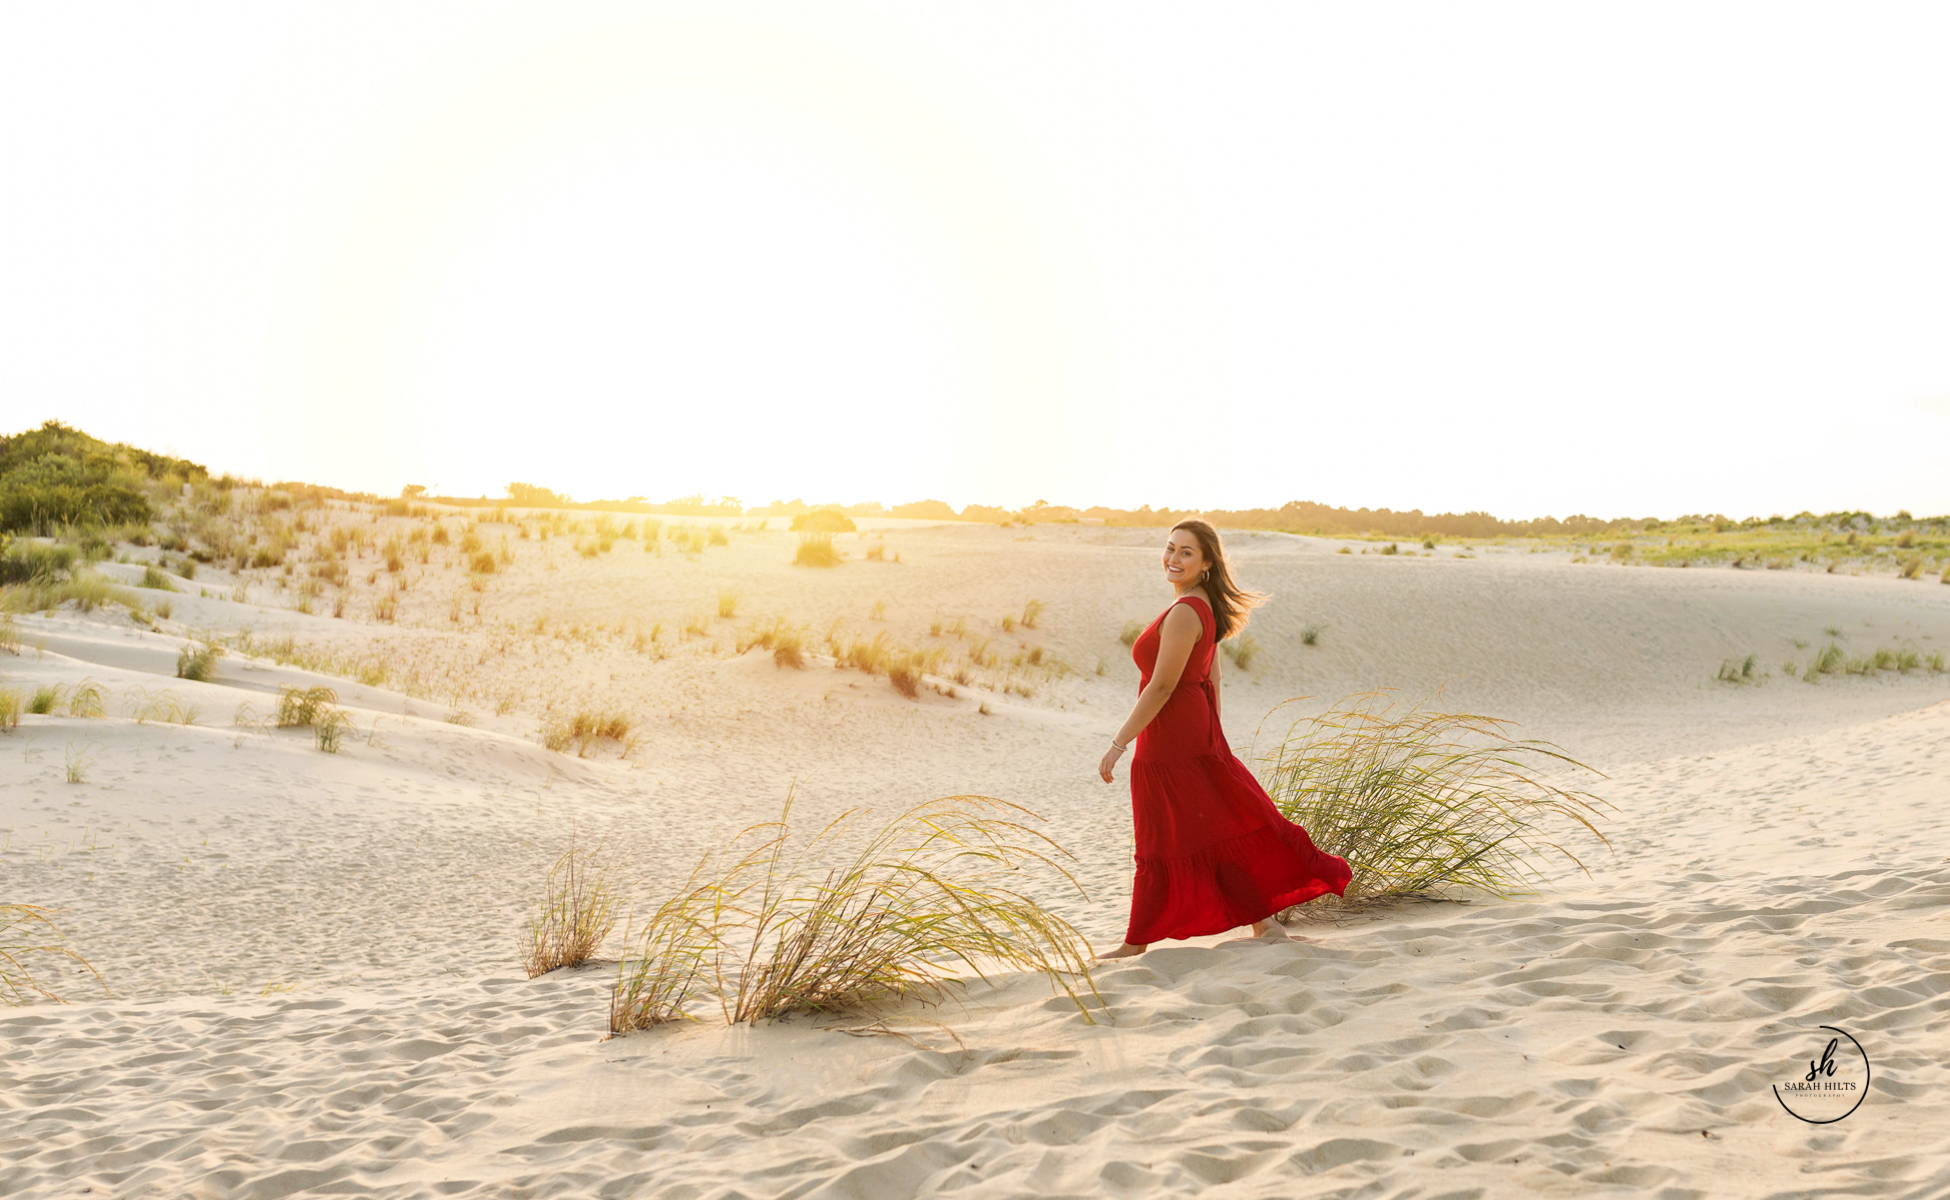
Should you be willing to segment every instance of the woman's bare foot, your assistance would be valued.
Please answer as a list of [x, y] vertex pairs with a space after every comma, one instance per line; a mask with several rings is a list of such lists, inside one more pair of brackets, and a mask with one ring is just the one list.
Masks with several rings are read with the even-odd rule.
[[1291, 940], [1289, 933], [1277, 920], [1270, 917], [1264, 920], [1252, 923], [1253, 937], [1276, 941], [1285, 940]]
[[1134, 944], [1125, 942], [1118, 949], [1106, 953], [1096, 954], [1095, 958], [1101, 961], [1134, 957], [1143, 954], [1147, 947], [1143, 944]]

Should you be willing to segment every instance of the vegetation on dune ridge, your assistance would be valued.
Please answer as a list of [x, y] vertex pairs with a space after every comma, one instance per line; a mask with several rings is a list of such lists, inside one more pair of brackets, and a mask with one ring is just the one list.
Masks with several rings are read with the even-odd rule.
[[1586, 832], [1610, 846], [1594, 823], [1606, 801], [1551, 780], [1554, 773], [1597, 773], [1548, 742], [1510, 739], [1507, 721], [1478, 715], [1447, 713], [1400, 703], [1383, 690], [1348, 697], [1321, 716], [1298, 720], [1260, 764], [1260, 778], [1282, 814], [1306, 828], [1319, 848], [1347, 860], [1354, 874], [1344, 896], [1300, 906], [1303, 917], [1345, 905], [1405, 896], [1428, 896], [1465, 886], [1504, 897], [1541, 877], [1534, 860], [1552, 850], [1583, 869], [1583, 862], [1560, 842], [1558, 830]]
[[1040, 972], [1090, 1020], [1091, 999], [1102, 1002], [1090, 977], [1090, 951], [1079, 931], [1019, 890], [1029, 872], [1079, 887], [1062, 863], [1072, 856], [1029, 823], [1042, 820], [1022, 807], [978, 795], [950, 797], [916, 806], [860, 837], [869, 809], [848, 810], [803, 841], [794, 838], [789, 795], [781, 819], [748, 828], [702, 858], [685, 883], [665, 898], [644, 924], [628, 932], [634, 950], [620, 965], [611, 1000], [610, 1029], [617, 1034], [696, 1017], [695, 1004], [713, 1001], [726, 1023], [754, 1022], [783, 1015], [868, 1009], [912, 996], [936, 1000], [965, 982], [963, 973], [986, 980], [996, 971]]

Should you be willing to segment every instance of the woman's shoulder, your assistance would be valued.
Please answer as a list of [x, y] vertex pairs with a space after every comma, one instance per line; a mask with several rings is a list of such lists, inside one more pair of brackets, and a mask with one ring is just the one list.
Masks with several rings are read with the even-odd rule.
[[[1214, 620], [1209, 600], [1192, 592], [1175, 599], [1165, 612], [1165, 621], [1195, 619], [1201, 627]], [[1186, 602], [1197, 601], [1195, 605]]]

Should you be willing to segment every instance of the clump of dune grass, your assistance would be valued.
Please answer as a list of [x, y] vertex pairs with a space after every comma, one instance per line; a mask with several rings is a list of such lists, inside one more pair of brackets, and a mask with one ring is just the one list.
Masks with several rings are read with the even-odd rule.
[[27, 702], [26, 711], [31, 714], [44, 715], [52, 713], [61, 702], [62, 690], [58, 685], [39, 685], [31, 694]]
[[551, 716], [544, 721], [539, 738], [546, 749], [566, 753], [571, 746], [575, 746], [578, 757], [587, 757], [590, 751], [606, 739], [623, 744], [626, 754], [629, 748], [629, 735], [634, 723], [628, 715], [620, 712], [583, 709], [568, 717]]
[[793, 559], [794, 565], [821, 567], [834, 567], [840, 564], [840, 556], [833, 544], [833, 538], [831, 532], [810, 532], [802, 534]]
[[792, 836], [790, 797], [780, 820], [751, 827], [703, 857], [686, 883], [632, 936], [636, 952], [621, 965], [611, 1004], [611, 1030], [619, 1033], [694, 1016], [688, 1009], [697, 1000], [714, 997], [726, 1023], [752, 1022], [791, 1014], [869, 1009], [911, 996], [939, 999], [965, 983], [963, 972], [985, 980], [995, 971], [1041, 972], [1091, 1020], [1086, 994], [1101, 1001], [1090, 976], [1090, 950], [1077, 930], [1017, 889], [1029, 872], [1049, 873], [1077, 887], [1062, 861], [1072, 856], [1027, 822], [1041, 819], [1019, 806], [980, 796], [956, 796], [921, 804], [861, 836], [869, 811], [849, 810], [801, 843]]
[[18, 656], [20, 642], [18, 625], [11, 614], [0, 613], [0, 650]]
[[1040, 618], [1046, 607], [1043, 601], [1032, 599], [1025, 603], [1019, 621], [1020, 625], [1026, 629], [1038, 629]]
[[776, 666], [802, 669], [805, 665], [804, 642], [804, 630], [779, 617], [769, 622], [756, 622], [740, 637], [736, 645], [737, 653], [744, 654], [754, 647], [772, 650]]
[[1845, 655], [1839, 646], [1831, 641], [1816, 653], [1804, 671], [1804, 677], [1811, 680], [1818, 675], [1831, 675], [1843, 671], [1845, 664]]
[[1926, 663], [1930, 670], [1935, 673], [1943, 673], [1946, 669], [1946, 661], [1944, 652], [1935, 652], [1928, 656]]
[[105, 716], [104, 693], [100, 685], [89, 679], [84, 679], [67, 694], [67, 706], [70, 717], [89, 719], [99, 719]]
[[153, 565], [146, 565], [139, 586], [143, 588], [170, 591], [176, 590], [169, 576]]
[[337, 702], [337, 694], [332, 688], [324, 686], [301, 688], [295, 685], [284, 685], [279, 688], [274, 719], [277, 728], [313, 727]]
[[899, 656], [887, 664], [887, 675], [892, 686], [902, 695], [910, 699], [917, 699], [924, 671], [922, 662], [913, 654]]
[[717, 611], [720, 619], [730, 619], [736, 616], [740, 595], [736, 590], [726, 589], [720, 589], [717, 598]]
[[79, 784], [85, 782], [86, 774], [93, 764], [93, 755], [86, 746], [78, 746], [71, 742], [65, 747], [64, 762], [66, 783]]
[[28, 962], [36, 956], [64, 959], [89, 972], [108, 991], [98, 971], [78, 953], [65, 944], [66, 939], [51, 920], [54, 910], [35, 905], [0, 902], [0, 996], [11, 1006], [24, 1004], [36, 997], [63, 1003], [62, 998], [37, 978]]
[[225, 652], [222, 646], [209, 643], [185, 643], [179, 650], [176, 666], [176, 677], [191, 681], [206, 682], [215, 678], [217, 663]]
[[1347, 860], [1354, 873], [1341, 904], [1429, 894], [1463, 885], [1504, 897], [1541, 875], [1531, 861], [1549, 849], [1584, 867], [1558, 840], [1558, 827], [1587, 831], [1609, 847], [1609, 842], [1592, 822], [1604, 800], [1543, 778], [1545, 770], [1593, 771], [1548, 742], [1511, 739], [1507, 721], [1470, 714], [1451, 714], [1399, 703], [1386, 691], [1351, 696], [1322, 716], [1298, 721], [1261, 764], [1261, 779], [1283, 815], [1307, 828], [1318, 847]]
[[869, 561], [884, 561], [885, 548], [883, 543], [876, 542], [866, 547], [865, 558]]
[[141, 688], [131, 689], [127, 699], [130, 714], [137, 724], [155, 723], [185, 725], [195, 724], [200, 716], [200, 708], [167, 691], [153, 693]]
[[79, 611], [90, 612], [116, 603], [136, 612], [143, 607], [141, 601], [127, 589], [116, 586], [107, 579], [93, 572], [81, 571], [68, 578], [58, 580], [42, 576], [17, 586], [0, 590], [0, 609], [15, 612], [52, 612], [71, 601]]
[[18, 727], [22, 709], [22, 700], [18, 690], [8, 687], [0, 687], [0, 732], [11, 732]]
[[610, 883], [601, 845], [586, 847], [577, 844], [572, 831], [570, 845], [548, 871], [536, 909], [529, 917], [523, 955], [524, 967], [530, 979], [560, 968], [578, 966], [594, 958], [617, 923], [617, 893]]
[[1309, 646], [1316, 646], [1326, 625], [1315, 623], [1309, 623], [1302, 626], [1300, 637], [1303, 644]]
[[1229, 660], [1242, 670], [1250, 670], [1258, 650], [1258, 643], [1248, 634], [1243, 633], [1220, 643], [1221, 647]]
[[1755, 668], [1758, 664], [1758, 655], [1749, 653], [1744, 659], [1724, 659], [1715, 678], [1721, 682], [1744, 683], [1753, 681]]
[[1133, 647], [1135, 642], [1142, 634], [1145, 626], [1136, 620], [1128, 620], [1120, 633], [1120, 642], [1127, 647]]
[[321, 706], [312, 724], [315, 746], [320, 752], [336, 754], [341, 748], [345, 734], [355, 728], [353, 720], [343, 709], [333, 704]]

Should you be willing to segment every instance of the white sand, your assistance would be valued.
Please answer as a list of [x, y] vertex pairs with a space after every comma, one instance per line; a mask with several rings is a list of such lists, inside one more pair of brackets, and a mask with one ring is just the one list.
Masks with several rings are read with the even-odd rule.
[[[160, 634], [102, 614], [23, 618], [24, 654], [0, 663], [8, 687], [95, 679], [110, 692], [110, 720], [33, 715], [0, 741], [0, 895], [63, 908], [62, 926], [109, 980], [114, 999], [55, 974], [72, 1003], [0, 1011], [0, 1194], [862, 1196], [1159, 1194], [1440, 1196], [1950, 1194], [1950, 675], [1786, 680], [1778, 663], [1842, 627], [1845, 648], [1950, 647], [1950, 589], [1931, 583], [1772, 573], [1332, 554], [1336, 542], [1266, 536], [1234, 540], [1244, 576], [1277, 595], [1253, 626], [1262, 657], [1226, 679], [1227, 729], [1242, 749], [1274, 704], [1387, 684], [1521, 722], [1605, 770], [1612, 843], [1519, 900], [1404, 906], [1333, 924], [1300, 924], [1290, 946], [1217, 938], [1167, 945], [1098, 975], [1109, 1006], [1093, 1027], [1034, 978], [888, 1017], [902, 1037], [840, 1035], [833, 1019], [604, 1037], [608, 969], [522, 980], [515, 947], [526, 897], [575, 822], [627, 863], [640, 902], [727, 829], [772, 815], [795, 778], [804, 815], [977, 791], [1033, 806], [1077, 856], [1090, 901], [1049, 897], [1107, 946], [1121, 934], [1130, 854], [1127, 795], [1090, 774], [1136, 683], [1117, 630], [1163, 606], [1148, 531], [894, 527], [885, 538], [902, 563], [853, 561], [831, 573], [789, 569], [787, 535], [742, 535], [698, 558], [621, 548], [591, 564], [556, 538], [492, 586], [483, 625], [445, 619], [458, 574], [428, 573], [395, 629], [181, 595]], [[904, 701], [881, 679], [681, 647], [653, 662], [616, 640], [519, 639], [506, 632], [552, 610], [560, 621], [678, 620], [729, 585], [741, 591], [740, 619], [778, 614], [924, 645], [932, 618], [963, 616], [1006, 653], [1034, 644], [1082, 669], [1025, 697], [971, 690]], [[449, 704], [231, 657], [211, 685], [169, 678], [190, 628], [248, 626], [359, 647], [520, 696], [516, 712], [448, 725]], [[1876, 1078], [1862, 1109], [1835, 1126], [1806, 1126], [1782, 1113], [1768, 1087], [1819, 1023], [1843, 1025], [1869, 1048]], [[532, 736], [541, 706], [598, 697], [643, 717], [649, 736], [630, 762], [549, 753]], [[240, 702], [265, 715], [280, 682], [333, 684], [361, 723], [339, 756], [319, 754], [306, 732], [232, 729]], [[136, 724], [124, 715], [137, 688], [200, 705], [197, 725]], [[1754, 651], [1776, 675], [1755, 686], [1714, 683], [1720, 659]], [[1034, 596], [1048, 603], [1041, 630], [1004, 639], [992, 622]], [[63, 782], [69, 749], [93, 758], [85, 784]], [[1304, 622], [1327, 624], [1318, 649], [1297, 644]]]

